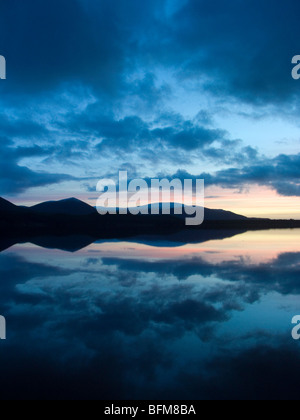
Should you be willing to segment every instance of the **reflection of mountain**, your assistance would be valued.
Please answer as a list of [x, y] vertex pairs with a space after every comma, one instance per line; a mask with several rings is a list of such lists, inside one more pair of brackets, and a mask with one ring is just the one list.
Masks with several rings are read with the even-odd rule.
[[[182, 246], [183, 244], [194, 243], [201, 243], [213, 240], [220, 240], [229, 238], [244, 232], [245, 231], [217, 230], [201, 230], [199, 231], [183, 231], [176, 234], [165, 236], [153, 235], [129, 237], [123, 238], [127, 242], [137, 244], [141, 244], [163, 248], [167, 247], [169, 248]], [[0, 237], [0, 252], [9, 248], [18, 243], [24, 243], [28, 242], [44, 248], [53, 249], [57, 249], [70, 252], [76, 252], [86, 247], [95, 242], [100, 243], [113, 238], [102, 239], [98, 239], [94, 237], [81, 235], [56, 236], [54, 235], [44, 235], [44, 236], [7, 237]]]
[[74, 235], [67, 236], [49, 236], [35, 237], [30, 239], [30, 242], [40, 247], [51, 249], [59, 249], [65, 251], [71, 252], [75, 252], [88, 246], [94, 242], [94, 239], [88, 236]]
[[94, 208], [76, 199], [71, 199], [54, 202], [43, 203], [31, 208], [18, 207], [3, 199], [0, 199], [0, 252], [16, 243], [31, 242], [49, 248], [57, 248], [72, 251], [80, 249], [98, 240], [113, 239], [125, 239], [139, 237], [139, 242], [150, 244], [166, 241], [176, 246], [176, 244], [204, 242], [213, 239], [223, 239], [250, 230], [300, 228], [300, 221], [274, 221], [266, 219], [250, 219], [227, 211], [205, 209], [205, 222], [200, 226], [186, 228], [184, 216], [174, 215], [174, 205], [170, 215], [110, 215], [100, 216]]
[[177, 233], [172, 234], [163, 236], [159, 235], [155, 235], [137, 236], [131, 239], [129, 238], [126, 242], [132, 242], [136, 244], [142, 244], [155, 247], [162, 248], [166, 248], [179, 247], [185, 244], [198, 244], [214, 240], [220, 240], [227, 239], [246, 232], [246, 230], [233, 230], [227, 229], [223, 230], [219, 229], [200, 229], [198, 230], [183, 230]]

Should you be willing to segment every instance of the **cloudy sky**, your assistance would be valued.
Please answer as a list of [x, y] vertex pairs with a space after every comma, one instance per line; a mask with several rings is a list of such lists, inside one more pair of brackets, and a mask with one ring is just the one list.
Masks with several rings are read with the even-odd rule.
[[299, 1], [243, 0], [150, 0], [143, 2], [135, 0], [11, 0], [0, 2], [0, 53], [7, 59], [7, 81], [0, 80], [0, 195], [16, 203], [28, 205], [47, 200], [75, 196], [95, 205], [97, 197], [96, 184], [101, 178], [116, 177], [120, 170], [127, 170], [130, 177], [202, 177], [206, 183], [206, 206], [213, 208], [223, 208], [253, 216], [292, 217], [299, 218], [300, 192], [300, 82], [291, 79], [292, 57], [300, 52], [298, 29]]

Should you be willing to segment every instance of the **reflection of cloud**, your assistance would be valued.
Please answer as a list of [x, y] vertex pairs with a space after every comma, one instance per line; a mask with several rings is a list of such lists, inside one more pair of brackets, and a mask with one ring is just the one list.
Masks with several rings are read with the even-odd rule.
[[[195, 367], [188, 373], [185, 371], [180, 372], [177, 378], [177, 383], [180, 383], [180, 390], [173, 390], [184, 399], [235, 400], [299, 400], [298, 385], [298, 379], [300, 372], [300, 355], [297, 348], [280, 344], [278, 347], [266, 344], [256, 346], [246, 350], [231, 352], [225, 352], [211, 359], [207, 365]], [[209, 376], [203, 375], [203, 372], [209, 372]]]
[[211, 263], [204, 260], [200, 257], [195, 257], [188, 260], [182, 260], [172, 261], [171, 265], [169, 261], [154, 261], [156, 262], [104, 258], [105, 264], [117, 266], [119, 270], [134, 271], [138, 271], [148, 273], [156, 273], [162, 275], [171, 275], [180, 280], [185, 280], [192, 276], [201, 276], [205, 278], [215, 276], [220, 279], [232, 282], [240, 282], [245, 285], [264, 291], [277, 291], [284, 294], [293, 293], [300, 293], [300, 286], [298, 281], [300, 273], [300, 253], [285, 253], [268, 263], [252, 264], [245, 264], [244, 259], [223, 262], [218, 264]]
[[[56, 267], [40, 263], [34, 263], [28, 262], [24, 259], [13, 254], [0, 254], [0, 276], [1, 280], [0, 285], [0, 303], [2, 306], [6, 305], [8, 300], [13, 296], [15, 297], [13, 293], [17, 284], [21, 284], [36, 278], [42, 279], [51, 276], [63, 276], [69, 274], [70, 271]], [[35, 296], [29, 296], [26, 298], [35, 300]], [[41, 296], [41, 294], [38, 298], [45, 298], [47, 295]]]
[[[9, 379], [0, 386], [1, 396], [21, 395], [25, 398], [36, 396], [48, 398], [101, 398], [105, 399], [136, 398], [211, 398], [235, 396], [239, 397], [256, 395], [255, 386], [261, 379], [261, 365], [265, 368], [264, 381], [272, 380], [274, 374], [298, 374], [297, 369], [292, 372], [292, 362], [299, 361], [293, 351], [282, 347], [276, 348], [276, 337], [261, 332], [243, 332], [240, 328], [223, 338], [223, 329], [236, 311], [244, 311], [247, 305], [255, 301], [262, 295], [275, 290], [282, 293], [299, 293], [296, 284], [299, 268], [300, 254], [283, 254], [267, 268], [263, 265], [246, 267], [243, 261], [213, 265], [197, 259], [169, 264], [153, 262], [109, 260], [71, 255], [69, 261], [57, 258], [54, 267], [46, 255], [47, 264], [40, 262], [28, 262], [14, 254], [0, 254], [1, 278], [10, 280], [1, 284], [0, 304], [7, 312], [9, 340], [1, 350], [2, 374]], [[278, 395], [282, 385], [278, 384], [266, 390], [266, 395]], [[279, 357], [290, 360], [286, 366], [271, 369]], [[201, 277], [196, 281], [187, 280], [196, 274]], [[242, 376], [247, 382], [240, 385]], [[263, 389], [257, 395], [262, 397]], [[42, 253], [38, 258], [43, 262]]]

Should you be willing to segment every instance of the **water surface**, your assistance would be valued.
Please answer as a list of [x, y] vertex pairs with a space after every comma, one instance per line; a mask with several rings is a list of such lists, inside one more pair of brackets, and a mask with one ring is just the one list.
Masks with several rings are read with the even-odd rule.
[[40, 248], [31, 244], [16, 245], [0, 254], [0, 313], [7, 318], [7, 341], [0, 342], [0, 398], [151, 399], [243, 399], [247, 398], [298, 399], [298, 380], [300, 373], [300, 344], [291, 338], [291, 319], [300, 313], [300, 230], [279, 231], [249, 232], [228, 239], [182, 245], [137, 240], [102, 242], [93, 244], [75, 253]]

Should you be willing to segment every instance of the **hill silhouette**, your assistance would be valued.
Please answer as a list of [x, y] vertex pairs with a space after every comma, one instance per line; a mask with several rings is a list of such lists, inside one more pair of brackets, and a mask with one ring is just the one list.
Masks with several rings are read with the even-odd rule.
[[52, 201], [46, 202], [36, 205], [30, 208], [35, 212], [45, 214], [55, 214], [60, 215], [58, 214], [71, 215], [88, 215], [97, 213], [96, 209], [81, 201], [75, 198], [69, 198], [71, 199], [66, 199], [58, 201]]
[[0, 197], [0, 213], [3, 212], [15, 212], [21, 209], [19, 207], [4, 199]]
[[250, 219], [243, 216], [222, 210], [205, 209], [205, 219], [203, 224], [199, 226], [185, 226], [185, 215], [179, 216], [174, 214], [174, 205], [171, 206], [173, 214], [167, 215], [110, 215], [100, 216], [96, 209], [77, 199], [70, 199], [53, 202], [46, 202], [30, 208], [16, 206], [5, 199], [0, 198], [0, 252], [16, 243], [31, 242], [46, 247], [63, 249], [73, 252], [98, 240], [125, 239], [137, 238], [144, 243], [157, 243], [163, 240], [177, 244], [202, 242], [214, 239], [222, 239], [251, 230], [281, 229], [300, 228], [300, 221], [288, 220]]
[[[247, 217], [228, 211], [222, 210], [218, 210], [205, 208], [204, 210], [205, 216], [205, 220], [210, 221], [215, 221], [222, 220], [226, 221], [233, 220], [247, 220]], [[174, 216], [178, 218], [184, 219], [187, 217], [191, 217], [185, 212], [185, 208], [182, 204], [174, 203], [170, 203], [170, 215]], [[154, 208], [161, 216], [163, 213], [163, 203], [154, 203], [156, 204], [141, 206], [140, 208], [143, 213], [146, 212], [150, 215]], [[182, 207], [182, 215], [175, 215], [175, 207]], [[117, 213], [119, 210], [117, 208]]]

